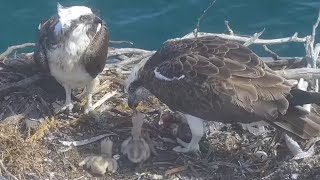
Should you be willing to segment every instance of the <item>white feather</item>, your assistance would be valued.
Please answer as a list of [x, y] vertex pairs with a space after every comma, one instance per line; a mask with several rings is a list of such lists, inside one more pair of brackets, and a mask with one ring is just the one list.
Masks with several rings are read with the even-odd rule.
[[83, 6], [74, 6], [68, 7], [66, 8], [62, 6], [58, 3], [57, 10], [58, 10], [59, 20], [61, 23], [63, 29], [66, 28], [70, 27], [72, 20], [78, 19], [80, 16], [84, 15], [88, 15], [93, 14], [92, 10], [90, 8]]
[[101, 28], [102, 24], [101, 26], [101, 23], [99, 23], [97, 28], [96, 32], [99, 32]]
[[75, 88], [82, 87], [88, 84], [93, 78], [88, 74], [83, 66], [80, 61], [80, 58], [85, 51], [90, 42], [90, 40], [86, 34], [87, 28], [83, 25], [79, 25], [70, 35], [68, 39], [66, 40], [64, 45], [58, 44], [56, 48], [48, 52], [48, 60], [51, 73], [60, 83], [64, 84], [68, 84], [71, 88]]
[[181, 76], [177, 78], [177, 77], [170, 78], [166, 77], [156, 70], [158, 70], [158, 69], [157, 67], [154, 71], [155, 77], [160, 80], [170, 81], [183, 79], [185, 76], [186, 75], [181, 75]]

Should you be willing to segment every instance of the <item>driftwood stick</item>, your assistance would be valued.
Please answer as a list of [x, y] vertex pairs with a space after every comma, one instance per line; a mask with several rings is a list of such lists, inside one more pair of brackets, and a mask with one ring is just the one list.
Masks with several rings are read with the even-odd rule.
[[112, 97], [117, 94], [117, 91], [113, 91], [111, 92], [106, 94], [98, 101], [91, 107], [94, 109], [95, 109], [101, 105], [106, 101]]
[[200, 24], [204, 17], [204, 16], [209, 9], [215, 4], [216, 0], [213, 0], [210, 5], [206, 8], [198, 19], [196, 29], [192, 32], [194, 33], [194, 37], [198, 37], [197, 35], [200, 29]]
[[295, 69], [291, 69], [279, 70], [275, 71], [280, 75], [287, 79], [293, 79], [300, 80], [298, 79], [303, 78], [305, 80], [319, 79], [320, 77], [320, 69], [308, 68], [297, 68]]
[[110, 49], [109, 48], [108, 57], [115, 56], [117, 56], [125, 54], [144, 54], [149, 52], [151, 51], [135, 48], [121, 48], [113, 49], [114, 48]]
[[252, 37], [242, 45], [246, 46], [249, 46], [255, 42], [262, 34], [265, 30], [265, 27], [261, 32], [257, 33], [254, 34], [253, 37]]
[[313, 26], [311, 38], [311, 43], [314, 44], [315, 42], [316, 30], [319, 25], [320, 21], [320, 11], [319, 11], [317, 20], [316, 21], [314, 25]]
[[267, 45], [263, 45], [264, 50], [268, 52], [269, 54], [270, 52], [271, 57], [275, 60], [279, 60], [280, 59], [279, 55], [274, 52], [267, 47]]
[[109, 43], [114, 44], [124, 44], [122, 43], [133, 45], [133, 42], [129, 41], [109, 41]]
[[59, 140], [60, 143], [65, 146], [73, 146], [78, 147], [76, 146], [81, 146], [92, 143], [101, 139], [108, 136], [117, 135], [113, 133], [107, 133], [109, 134], [104, 134], [97, 136], [87, 139], [76, 141], [65, 141]]
[[229, 27], [229, 23], [226, 19], [225, 21], [225, 25], [227, 29], [228, 34], [230, 35], [234, 35], [234, 33], [230, 26]]
[[7, 48], [7, 50], [1, 54], [0, 55], [0, 60], [4, 59], [5, 58], [9, 55], [14, 51], [18, 49], [21, 49], [27, 47], [35, 46], [35, 43], [23, 43], [25, 44], [11, 46]]
[[[254, 42], [253, 44], [258, 44], [262, 45], [267, 44], [267, 45], [276, 44], [280, 44], [284, 43], [293, 42], [305, 43], [307, 38], [308, 37], [305, 37], [301, 38], [297, 37], [296, 32], [293, 36], [289, 37], [272, 39], [263, 39], [257, 38]], [[232, 35], [221, 33], [214, 33], [198, 32], [198, 37], [205, 36], [218, 36], [223, 38], [237, 41], [242, 42], [247, 42], [252, 37], [248, 37], [236, 35]], [[189, 33], [181, 38], [177, 38], [168, 40], [169, 41], [180, 40], [178, 39], [192, 38], [194, 37], [193, 33]]]

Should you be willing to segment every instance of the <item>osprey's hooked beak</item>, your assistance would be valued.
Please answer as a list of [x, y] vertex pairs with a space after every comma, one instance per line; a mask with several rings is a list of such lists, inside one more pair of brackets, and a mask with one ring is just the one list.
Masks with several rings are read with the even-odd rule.
[[136, 109], [140, 102], [145, 100], [148, 99], [149, 96], [151, 96], [150, 92], [145, 88], [141, 86], [137, 88], [135, 89], [137, 90], [129, 92], [128, 95], [128, 106], [132, 109]]
[[134, 110], [136, 109], [140, 102], [139, 99], [138, 101], [135, 94], [129, 94], [128, 101], [129, 102], [127, 102], [129, 107]]

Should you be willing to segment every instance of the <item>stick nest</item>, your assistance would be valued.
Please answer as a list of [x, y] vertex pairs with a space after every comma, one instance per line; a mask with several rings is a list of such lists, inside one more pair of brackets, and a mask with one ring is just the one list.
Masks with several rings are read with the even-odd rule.
[[[0, 59], [0, 159], [3, 164], [0, 173], [0, 177], [10, 177], [9, 172], [18, 179], [89, 179], [93, 176], [77, 165], [86, 156], [99, 153], [99, 141], [81, 146], [75, 147], [64, 147], [59, 140], [68, 141], [78, 141], [106, 134], [114, 141], [113, 155], [120, 155], [118, 172], [114, 174], [106, 174], [98, 179], [131, 179], [135, 178], [146, 179], [182, 179], [186, 178], [203, 179], [258, 179], [263, 177], [266, 179], [291, 178], [292, 174], [299, 174], [299, 178], [311, 178], [319, 176], [320, 160], [319, 155], [300, 161], [290, 160], [290, 156], [282, 140], [274, 141], [274, 129], [268, 129], [265, 134], [256, 136], [244, 130], [241, 126], [209, 122], [207, 126], [207, 138], [203, 138], [200, 144], [202, 155], [198, 157], [190, 154], [177, 154], [171, 150], [177, 145], [170, 129], [161, 129], [158, 124], [160, 117], [160, 112], [167, 107], [155, 98], [151, 98], [140, 105], [139, 109], [147, 115], [143, 126], [144, 134], [148, 135], [156, 150], [147, 162], [139, 166], [132, 165], [120, 152], [121, 143], [130, 135], [132, 110], [126, 104], [127, 95], [123, 90], [123, 82], [133, 65], [142, 59], [150, 57], [154, 52], [130, 48], [110, 49], [108, 63], [103, 72], [99, 75], [100, 83], [94, 95], [94, 103], [98, 102], [104, 95], [113, 91], [117, 91], [116, 95], [106, 101], [96, 108], [96, 115], [84, 115], [81, 111], [84, 104], [84, 94], [81, 89], [73, 92], [76, 110], [68, 115], [64, 114], [56, 115], [52, 112], [58, 103], [63, 104], [64, 100], [64, 89], [51, 77], [42, 72], [35, 64], [30, 53], [20, 53]], [[267, 158], [262, 161], [256, 155], [257, 150], [267, 153]]]

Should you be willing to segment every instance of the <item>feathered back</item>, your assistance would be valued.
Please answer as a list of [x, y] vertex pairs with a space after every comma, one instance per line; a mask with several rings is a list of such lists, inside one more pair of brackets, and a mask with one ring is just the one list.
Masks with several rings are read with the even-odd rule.
[[[220, 104], [230, 102], [250, 113], [253, 113], [264, 106], [275, 106], [277, 113], [285, 114], [289, 104], [285, 97], [290, 91], [291, 86], [286, 83], [286, 80], [267, 67], [267, 65], [254, 53], [251, 50], [235, 41], [228, 40], [213, 36], [206, 36], [197, 38], [168, 42], [147, 62], [144, 68], [145, 72], [145, 79], [152, 79], [153, 83], [146, 82], [146, 85], [160, 98], [183, 112], [203, 112], [218, 111], [217, 107], [225, 108]], [[260, 111], [259, 116], [266, 116], [264, 111]], [[180, 93], [173, 93], [178, 90]], [[179, 89], [169, 89], [179, 87]]]

